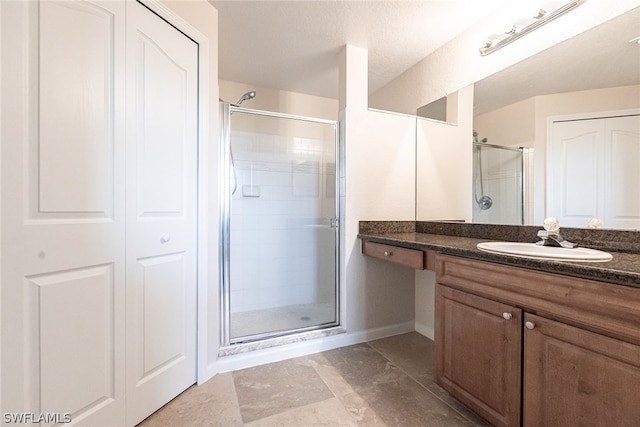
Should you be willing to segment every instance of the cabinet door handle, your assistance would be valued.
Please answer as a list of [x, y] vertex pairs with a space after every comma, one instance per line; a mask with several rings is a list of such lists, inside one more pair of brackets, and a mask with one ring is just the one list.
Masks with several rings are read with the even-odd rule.
[[512, 318], [512, 314], [508, 312], [504, 312], [502, 315], [502, 317], [506, 320], [510, 320]]
[[171, 238], [170, 235], [166, 234], [161, 236], [160, 241], [163, 244], [165, 244], [169, 242]]
[[392, 254], [393, 253], [389, 251], [385, 251], [384, 254], [385, 257], [391, 256]]
[[530, 330], [534, 329], [535, 327], [535, 323], [530, 321], [526, 321], [528, 322], [525, 322], [525, 327]]

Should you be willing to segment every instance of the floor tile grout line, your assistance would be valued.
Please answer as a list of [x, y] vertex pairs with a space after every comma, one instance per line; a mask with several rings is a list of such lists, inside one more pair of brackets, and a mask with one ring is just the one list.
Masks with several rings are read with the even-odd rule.
[[235, 397], [235, 404], [237, 408], [238, 412], [240, 416], [241, 426], [239, 427], [243, 427], [247, 424], [245, 421], [241, 411], [240, 402], [235, 382], [234, 371], [230, 371], [232, 372], [229, 372], [231, 380], [232, 381], [230, 381], [234, 397]]
[[[311, 365], [318, 376], [325, 385], [332, 393], [334, 399], [336, 399], [341, 406], [349, 415], [351, 420], [358, 424], [358, 421], [350, 410], [345, 405], [342, 398], [336, 394], [330, 386], [325, 380], [323, 375], [318, 371], [317, 366], [316, 368], [317, 363], [312, 363]], [[308, 359], [306, 360], [312, 361], [308, 356], [304, 356]], [[354, 389], [352, 393], [357, 393]], [[321, 352], [316, 354], [321, 354]]]
[[[280, 361], [281, 362], [299, 360], [304, 360], [314, 371], [318, 377], [333, 396], [328, 398], [296, 407], [289, 408], [284, 411], [278, 413], [272, 414], [247, 422], [246, 423], [240, 409], [239, 400], [236, 387], [235, 386], [235, 379], [232, 381], [234, 390], [238, 404], [238, 408], [240, 411], [240, 417], [243, 424], [239, 427], [243, 427], [267, 418], [284, 414], [291, 411], [303, 408], [307, 406], [315, 405], [322, 402], [333, 399], [337, 399], [340, 404], [351, 417], [353, 419], [352, 413], [346, 408], [341, 400], [327, 383], [316, 367], [316, 363], [313, 363], [312, 356], [323, 353], [315, 353], [310, 355], [300, 356]], [[357, 419], [352, 421], [357, 422]], [[280, 363], [278, 362], [271, 362], [274, 363]], [[233, 374], [234, 371], [230, 372]], [[234, 378], [232, 374], [232, 379]]]
[[412, 375], [407, 372], [399, 366], [393, 362], [381, 351], [370, 345], [370, 342], [366, 342], [367, 345], [383, 357], [390, 363], [403, 373], [408, 376], [411, 380], [419, 385], [423, 389], [428, 392], [448, 407], [461, 416], [470, 423], [475, 426], [477, 425], [473, 420], [469, 419], [466, 415], [462, 413], [456, 408], [452, 406], [435, 393], [428, 388], [419, 381]]
[[[346, 425], [359, 425], [373, 415], [380, 422], [384, 421], [379, 417], [376, 405], [362, 394], [367, 395], [360, 387], [368, 387], [369, 382], [353, 381], [349, 380], [351, 373], [346, 376], [342, 368], [342, 356], [335, 360], [330, 355], [322, 355], [332, 350], [327, 350], [286, 360], [299, 359], [297, 363], [311, 368], [317, 377], [328, 391], [324, 399], [246, 422], [243, 416], [240, 403], [240, 395], [246, 396], [237, 387], [237, 381], [244, 377], [236, 378], [236, 373], [242, 370], [231, 371], [225, 374], [230, 376], [205, 392], [224, 392], [227, 397], [224, 408], [229, 421], [233, 420], [233, 426], [244, 427], [258, 423], [264, 425], [269, 424], [268, 418], [300, 410], [307, 406], [329, 401], [335, 399], [331, 404], [335, 410], [347, 412], [343, 415]], [[415, 337], [408, 336], [405, 340], [393, 340], [384, 342], [384, 338], [359, 343], [366, 354], [369, 350], [373, 359], [382, 358], [376, 364], [383, 361], [388, 365], [387, 369], [397, 370], [398, 378], [405, 377], [412, 379], [407, 385], [411, 383], [428, 392], [428, 396], [435, 397], [434, 404], [438, 402], [448, 409], [451, 415], [456, 414], [460, 417], [458, 424], [468, 423], [476, 427], [486, 427], [490, 425], [461, 403], [454, 399], [435, 383], [430, 362], [433, 342], [423, 347], [423, 342], [415, 341]], [[180, 416], [181, 405], [170, 406], [170, 402], [148, 418], [164, 411], [170, 416]], [[186, 390], [175, 399], [198, 399], [199, 394], [189, 394]], [[157, 422], [163, 420], [161, 416], [148, 423], [148, 427], [163, 425]], [[393, 381], [387, 377], [383, 382]], [[371, 412], [361, 412], [360, 408]], [[237, 411], [231, 415], [233, 408]]]

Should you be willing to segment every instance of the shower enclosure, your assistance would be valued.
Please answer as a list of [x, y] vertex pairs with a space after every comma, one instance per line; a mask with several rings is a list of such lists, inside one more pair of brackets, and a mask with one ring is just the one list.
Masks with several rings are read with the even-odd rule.
[[337, 122], [243, 108], [236, 104], [221, 102], [223, 177], [224, 193], [221, 219], [223, 244], [222, 253], [222, 345], [229, 345], [338, 325], [338, 220], [339, 216], [337, 174], [339, 163]]
[[525, 224], [525, 166], [524, 149], [488, 144], [484, 142], [473, 142], [473, 175], [474, 179], [473, 186], [473, 223], [504, 224]]

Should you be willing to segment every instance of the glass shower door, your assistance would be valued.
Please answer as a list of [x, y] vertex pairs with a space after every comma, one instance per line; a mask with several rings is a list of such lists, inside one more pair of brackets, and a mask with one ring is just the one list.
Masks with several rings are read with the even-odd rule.
[[336, 178], [337, 126], [335, 122], [290, 116], [230, 106], [228, 120], [228, 243], [225, 259], [227, 269], [224, 293], [228, 344], [250, 341], [297, 331], [315, 329], [337, 325], [337, 182]]

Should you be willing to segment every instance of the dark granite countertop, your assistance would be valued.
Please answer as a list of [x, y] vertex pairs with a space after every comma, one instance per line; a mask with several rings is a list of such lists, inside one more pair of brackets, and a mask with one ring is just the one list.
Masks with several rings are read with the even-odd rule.
[[[383, 221], [379, 222], [361, 222], [359, 238], [363, 240], [422, 250], [433, 250], [441, 253], [554, 273], [640, 288], [640, 253], [606, 250], [613, 255], [613, 260], [605, 262], [581, 262], [540, 260], [529, 258], [521, 258], [491, 253], [479, 250], [476, 245], [481, 242], [500, 240], [513, 241], [536, 242], [536, 237], [528, 238], [532, 227], [536, 232], [539, 227], [515, 226], [518, 234], [524, 234], [525, 238], [493, 238], [491, 230], [487, 234], [486, 225], [479, 225], [476, 235], [470, 230], [474, 224], [465, 224], [447, 223], [452, 227], [443, 227], [441, 223], [414, 222], [410, 221], [402, 222]], [[605, 249], [601, 243], [597, 249]], [[624, 250], [635, 249], [633, 246]], [[633, 231], [628, 233], [638, 233]]]

